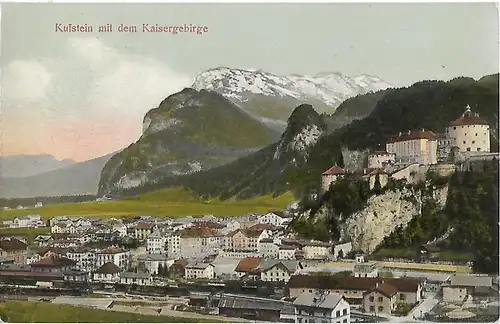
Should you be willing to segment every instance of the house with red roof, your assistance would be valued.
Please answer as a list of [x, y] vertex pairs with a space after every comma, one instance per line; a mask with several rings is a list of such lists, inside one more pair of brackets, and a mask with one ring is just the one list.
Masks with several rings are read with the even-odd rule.
[[327, 191], [332, 183], [334, 183], [336, 180], [345, 176], [346, 172], [344, 169], [336, 165], [335, 165], [325, 171], [322, 175], [322, 180], [321, 189], [323, 193]]

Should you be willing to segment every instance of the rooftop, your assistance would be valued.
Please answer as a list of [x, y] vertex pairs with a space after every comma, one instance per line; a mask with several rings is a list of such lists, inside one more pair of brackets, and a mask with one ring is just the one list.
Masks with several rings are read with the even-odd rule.
[[411, 130], [403, 133], [399, 133], [398, 135], [393, 136], [389, 139], [388, 143], [394, 143], [398, 142], [416, 140], [420, 139], [435, 140], [437, 139], [436, 135], [431, 131], [422, 129], [423, 130], [417, 130], [411, 131]]
[[303, 288], [326, 289], [364, 290], [366, 291], [375, 288], [377, 283], [385, 282], [393, 286], [403, 292], [416, 292], [419, 286], [419, 280], [411, 278], [384, 278], [386, 279], [376, 278], [342, 277], [314, 275], [304, 275], [292, 275], [288, 283], [290, 288]]
[[335, 165], [336, 166], [333, 166], [324, 172], [323, 171], [323, 175], [332, 175], [345, 174], [345, 170], [340, 167]]
[[94, 272], [96, 273], [99, 274], [115, 274], [120, 273], [120, 268], [115, 264], [111, 262], [107, 262], [98, 269]]
[[473, 113], [469, 105], [467, 105], [466, 109], [462, 115], [462, 116], [458, 118], [450, 123], [450, 126], [455, 126], [474, 125], [488, 125], [488, 123], [485, 119], [480, 117], [478, 113]]
[[327, 293], [318, 294], [306, 292], [302, 292], [294, 301], [293, 304], [299, 306], [304, 306], [313, 307], [332, 310], [336, 307], [338, 303], [342, 300], [343, 296], [339, 294], [325, 292]]

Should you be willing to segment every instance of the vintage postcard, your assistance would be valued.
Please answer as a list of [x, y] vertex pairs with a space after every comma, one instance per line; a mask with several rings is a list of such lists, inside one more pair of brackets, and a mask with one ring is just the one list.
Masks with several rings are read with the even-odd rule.
[[1, 3], [0, 234], [0, 322], [284, 322], [293, 323], [410, 322], [493, 322], [499, 319], [499, 47], [499, 15], [496, 3], [364, 3], [42, 3]]

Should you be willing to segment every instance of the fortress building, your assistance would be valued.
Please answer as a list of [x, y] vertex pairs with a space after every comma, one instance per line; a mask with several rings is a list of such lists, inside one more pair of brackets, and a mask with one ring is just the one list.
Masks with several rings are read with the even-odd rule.
[[408, 163], [411, 164], [416, 163], [428, 165], [437, 163], [437, 137], [432, 131], [421, 129], [423, 130], [410, 131], [394, 136], [386, 143], [386, 152], [395, 154], [396, 162]]
[[462, 116], [450, 123], [446, 130], [446, 136], [450, 141], [451, 147], [456, 147], [459, 152], [483, 152], [487, 153], [490, 152], [490, 133], [489, 126], [486, 120], [480, 117], [478, 113], [473, 113], [469, 105], [467, 105], [466, 109]]

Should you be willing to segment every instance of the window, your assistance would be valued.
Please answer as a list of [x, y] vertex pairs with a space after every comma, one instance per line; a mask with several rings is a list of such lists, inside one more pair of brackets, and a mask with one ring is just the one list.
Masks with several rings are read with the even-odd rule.
[[475, 144], [475, 141], [472, 141], [472, 144]]
[[370, 306], [370, 312], [374, 312], [375, 310], [375, 306]]
[[374, 297], [372, 296], [370, 296], [369, 299], [370, 302], [373, 302], [374, 301]]
[[384, 311], [384, 307], [383, 306], [379, 306], [378, 309], [379, 312], [383, 312]]
[[343, 315], [347, 315], [347, 309], [344, 309], [342, 313]]
[[404, 294], [400, 294], [400, 298], [399, 299], [403, 301], [403, 299], [404, 301], [406, 296]]
[[465, 133], [464, 136], [467, 136], [467, 133]]
[[347, 319], [345, 319], [344, 318], [343, 323], [347, 323]]
[[456, 127], [453, 127], [453, 130], [456, 130]]
[[378, 300], [379, 302], [383, 302], [383, 297], [379, 297]]
[[475, 136], [478, 136], [478, 133], [475, 133]]
[[477, 151], [481, 151], [481, 147], [480, 149], [478, 146]]
[[340, 310], [337, 310], [336, 313], [336, 317], [340, 317]]
[[471, 151], [471, 148], [467, 148], [466, 150], [469, 151]]
[[463, 144], [466, 144], [466, 141], [463, 141]]

